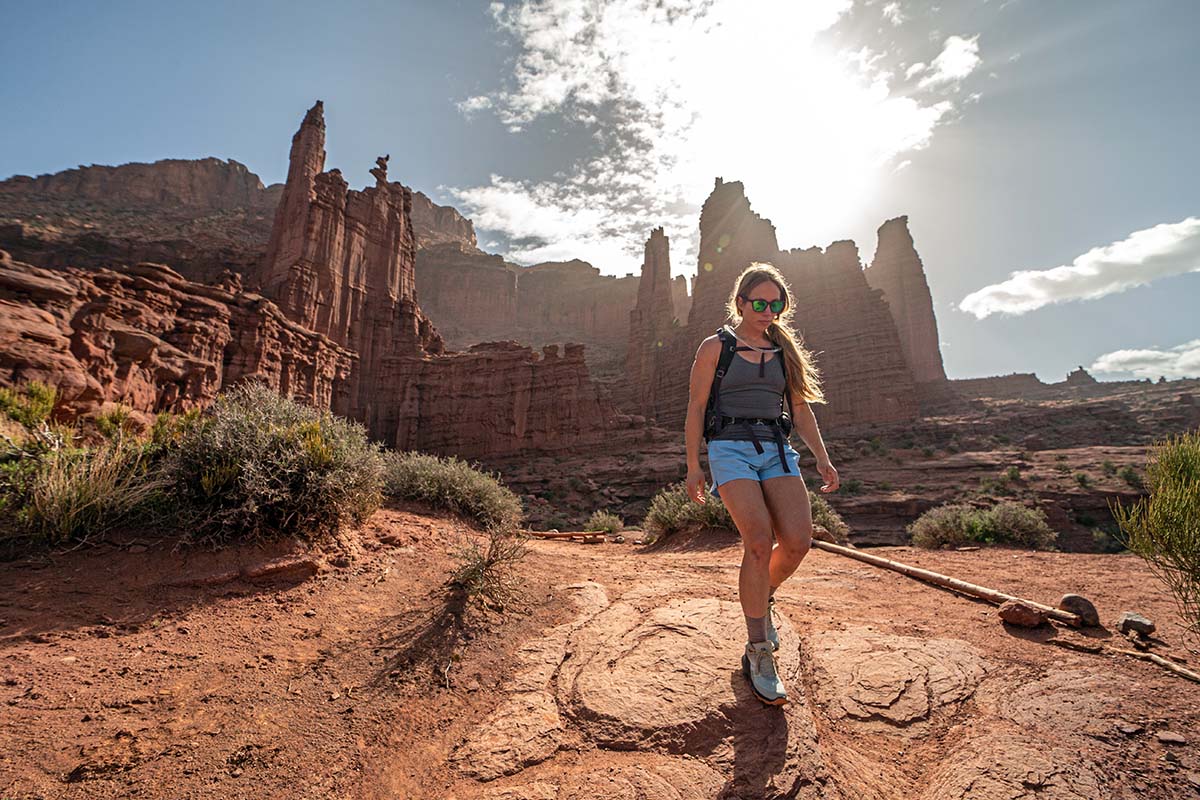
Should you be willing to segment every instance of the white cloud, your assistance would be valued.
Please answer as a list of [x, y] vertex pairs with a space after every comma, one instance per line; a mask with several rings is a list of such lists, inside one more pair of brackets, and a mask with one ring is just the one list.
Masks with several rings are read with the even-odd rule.
[[993, 313], [1022, 314], [1053, 303], [1098, 298], [1149, 283], [1159, 278], [1200, 271], [1200, 218], [1190, 217], [1180, 222], [1163, 224], [1135, 232], [1126, 239], [1093, 249], [1079, 256], [1070, 264], [1043, 270], [1016, 271], [1004, 282], [987, 286], [963, 298], [957, 307], [981, 319]]
[[978, 35], [967, 39], [953, 34], [947, 38], [942, 51], [933, 61], [930, 66], [930, 71], [918, 85], [922, 88], [944, 84], [956, 84], [971, 74], [981, 62], [979, 54]]
[[1161, 375], [1170, 379], [1192, 377], [1200, 377], [1200, 338], [1168, 349], [1123, 349], [1100, 355], [1088, 371], [1107, 373], [1130, 373], [1139, 378], [1148, 378], [1155, 379]]
[[895, 26], [901, 25], [905, 18], [903, 16], [898, 2], [888, 2], [882, 9], [882, 16]]
[[[822, 37], [851, 10], [852, 0], [761, 0], [752, 4], [737, 0], [526, 0], [492, 7], [498, 26], [513, 38], [518, 48], [512, 74], [502, 89], [487, 96], [498, 119], [516, 132], [545, 117], [584, 126], [592, 135], [590, 153], [554, 179], [536, 181], [494, 175], [489, 185], [449, 189], [479, 229], [499, 231], [514, 240], [513, 260], [529, 260], [553, 250], [591, 260], [606, 272], [635, 270], [649, 229], [663, 224], [673, 240], [672, 257], [679, 273], [696, 241], [696, 212], [717, 176], [744, 181], [757, 211], [776, 220], [782, 243], [819, 244], [838, 238], [874, 184], [913, 151], [927, 147], [936, 128], [954, 118], [955, 104], [939, 94], [943, 83], [915, 98], [894, 93], [881, 43], [835, 53]], [[949, 41], [940, 58], [939, 74], [961, 74]], [[961, 40], [972, 53], [978, 53], [977, 40]]]
[[928, 66], [923, 62], [917, 62], [908, 67], [905, 74], [905, 79], [910, 79], [914, 76], [926, 70]]
[[491, 108], [494, 102], [488, 96], [474, 96], [456, 104], [460, 112], [467, 116], [477, 112]]

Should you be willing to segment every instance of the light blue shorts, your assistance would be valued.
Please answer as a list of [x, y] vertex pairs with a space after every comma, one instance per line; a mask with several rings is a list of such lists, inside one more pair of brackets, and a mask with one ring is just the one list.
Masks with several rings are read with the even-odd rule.
[[708, 443], [708, 460], [713, 482], [709, 492], [718, 497], [717, 487], [729, 481], [737, 479], [750, 479], [760, 481], [787, 475], [800, 476], [798, 463], [799, 455], [789, 443], [785, 443], [784, 453], [791, 473], [785, 472], [780, 460], [779, 449], [775, 441], [760, 441], [763, 450], [761, 454], [757, 452], [753, 442], [733, 440], [713, 440]]

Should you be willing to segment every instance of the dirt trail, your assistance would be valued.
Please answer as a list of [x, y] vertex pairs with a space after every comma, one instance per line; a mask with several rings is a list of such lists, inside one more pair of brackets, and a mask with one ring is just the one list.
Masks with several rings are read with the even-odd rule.
[[[728, 533], [693, 536], [664, 548], [537, 541], [521, 569], [528, 606], [503, 614], [466, 609], [444, 586], [455, 542], [470, 531], [459, 523], [410, 511], [384, 510], [350, 538], [346, 555], [325, 558], [248, 549], [180, 557], [163, 544], [97, 548], [0, 567], [0, 798], [489, 798], [496, 799], [767, 797], [852, 798], [1200, 798], [1200, 688], [1145, 662], [1056, 647], [1049, 640], [1087, 645], [1110, 635], [1048, 628], [1030, 632], [1000, 624], [993, 606], [823, 551], [813, 551], [779, 594], [781, 663], [794, 702], [767, 708], [751, 697], [738, 668], [744, 628], [735, 592], [740, 549]], [[1051, 604], [1069, 590], [1093, 599], [1109, 629], [1123, 610], [1137, 610], [1158, 622], [1162, 652], [1188, 657], [1170, 600], [1136, 557], [987, 550], [942, 553], [884, 547], [875, 552]], [[254, 579], [253, 565], [282, 558], [294, 568]], [[1159, 741], [1162, 731], [1181, 735], [1184, 745]]]

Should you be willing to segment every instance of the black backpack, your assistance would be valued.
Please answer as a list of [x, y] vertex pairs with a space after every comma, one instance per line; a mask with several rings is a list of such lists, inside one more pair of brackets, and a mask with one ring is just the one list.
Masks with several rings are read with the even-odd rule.
[[760, 442], [753, 435], [749, 427], [752, 423], [761, 422], [772, 426], [782, 465], [786, 473], [790, 472], [784, 452], [784, 444], [793, 427], [791, 411], [793, 407], [790, 389], [787, 383], [787, 364], [782, 351], [777, 354], [784, 372], [785, 382], [784, 394], [787, 406], [775, 420], [766, 420], [730, 417], [721, 413], [719, 397], [721, 383], [737, 352], [756, 349], [751, 347], [738, 345], [735, 334], [726, 324], [716, 331], [722, 347], [705, 410], [704, 425], [704, 441], [709, 442], [729, 425], [739, 424], [745, 427], [758, 453], [764, 452]]

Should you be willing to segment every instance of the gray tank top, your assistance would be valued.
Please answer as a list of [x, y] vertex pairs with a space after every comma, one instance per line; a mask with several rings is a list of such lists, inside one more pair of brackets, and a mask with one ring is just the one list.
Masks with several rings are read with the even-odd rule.
[[[740, 355], [735, 354], [721, 383], [719, 398], [720, 411], [724, 416], [775, 419], [781, 414], [786, 380], [782, 364], [782, 352], [776, 352], [762, 365], [763, 377], [759, 376], [759, 354], [751, 352], [754, 362], [750, 361]], [[749, 426], [754, 435], [752, 439], [743, 425], [728, 425], [714, 440], [774, 440], [774, 428], [766, 425], [753, 425]]]

